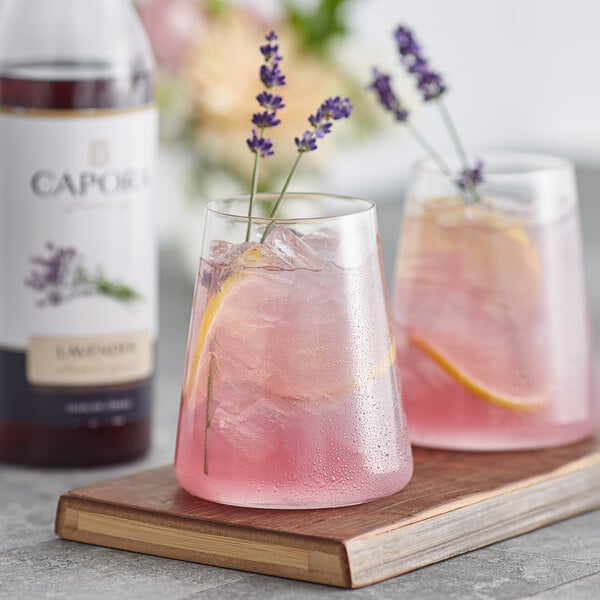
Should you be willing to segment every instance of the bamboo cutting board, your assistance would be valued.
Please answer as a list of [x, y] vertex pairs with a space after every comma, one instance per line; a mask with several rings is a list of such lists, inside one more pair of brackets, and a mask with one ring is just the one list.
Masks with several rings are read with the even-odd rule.
[[304, 510], [264, 510], [224, 506], [194, 498], [179, 488], [170, 465], [70, 491], [60, 496], [56, 518], [56, 532], [61, 538], [161, 556], [344, 587], [365, 586], [542, 526], [600, 506], [600, 440], [594, 439], [569, 447], [532, 452], [490, 453], [461, 453], [415, 448], [415, 473], [412, 482], [398, 494], [363, 505], [334, 509]]

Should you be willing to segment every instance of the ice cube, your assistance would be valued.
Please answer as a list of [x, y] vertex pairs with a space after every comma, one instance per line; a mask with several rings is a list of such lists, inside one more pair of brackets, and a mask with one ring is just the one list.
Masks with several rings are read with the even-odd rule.
[[244, 253], [251, 245], [250, 243], [246, 243], [236, 244], [221, 240], [212, 240], [210, 244], [208, 260], [215, 265], [227, 265], [232, 263], [236, 258]]
[[325, 260], [335, 262], [339, 253], [340, 242], [336, 230], [329, 228], [324, 228], [306, 235], [302, 237], [302, 241], [309, 245], [311, 248]]
[[[267, 455], [281, 450], [280, 445], [283, 439], [289, 438], [289, 431], [312, 430], [310, 424], [321, 422], [324, 412], [324, 407], [315, 402], [291, 402], [254, 389], [250, 393], [237, 396], [235, 402], [222, 402], [214, 412], [213, 426], [236, 447], [247, 449], [249, 459], [258, 462], [264, 461]], [[295, 442], [291, 440], [288, 444]]]
[[288, 227], [281, 225], [275, 225], [267, 236], [264, 245], [269, 252], [265, 252], [265, 258], [278, 268], [299, 269], [304, 269], [316, 271], [322, 270], [324, 265], [324, 261], [317, 251], [316, 251]]

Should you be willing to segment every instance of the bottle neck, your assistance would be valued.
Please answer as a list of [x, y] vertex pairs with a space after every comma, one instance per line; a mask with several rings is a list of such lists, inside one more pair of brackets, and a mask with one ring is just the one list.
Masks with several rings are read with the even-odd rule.
[[0, 13], [0, 72], [35, 79], [59, 79], [68, 72], [68, 78], [87, 79], [115, 78], [134, 72], [150, 73], [155, 67], [149, 43], [131, 0], [4, 0]]

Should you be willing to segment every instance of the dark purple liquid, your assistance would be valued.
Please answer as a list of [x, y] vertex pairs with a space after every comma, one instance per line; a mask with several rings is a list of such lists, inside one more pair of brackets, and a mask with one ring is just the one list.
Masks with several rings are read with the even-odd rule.
[[[149, 407], [151, 402], [152, 382], [148, 380], [120, 386], [95, 388], [34, 388], [25, 381], [25, 353], [0, 349], [0, 460], [18, 463], [51, 466], [90, 466], [125, 461], [143, 455], [149, 447], [150, 435]], [[135, 107], [149, 103], [152, 98], [152, 78], [147, 72], [134, 70], [128, 75], [116, 78], [77, 79], [77, 73], [102, 72], [101, 65], [58, 64], [51, 66], [54, 71], [74, 73], [73, 79], [47, 79], [24, 77], [22, 73], [43, 73], [44, 65], [18, 65], [0, 68], [0, 107], [16, 107], [28, 109], [79, 110]], [[120, 424], [74, 423], [67, 425], [49, 425], [43, 422], [43, 416], [34, 413], [39, 406], [45, 410], [52, 406], [52, 402], [62, 402], [66, 396], [74, 402], [113, 395], [134, 397], [140, 408], [136, 413], [136, 420]]]
[[[101, 78], [93, 79], [81, 78], [48, 80], [37, 77], [33, 78], [22, 74], [44, 73], [44, 66], [24, 64], [5, 68], [0, 67], [0, 106], [42, 109], [75, 110], [109, 108], [123, 108], [139, 106], [149, 103], [152, 99], [152, 81], [149, 73], [142, 71], [133, 71], [130, 75], [113, 78]], [[56, 72], [82, 73], [100, 72], [104, 70], [102, 64], [57, 63], [50, 66]]]

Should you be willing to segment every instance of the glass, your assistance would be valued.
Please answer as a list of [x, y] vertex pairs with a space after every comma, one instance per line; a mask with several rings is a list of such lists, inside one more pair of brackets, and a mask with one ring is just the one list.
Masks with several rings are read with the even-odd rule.
[[493, 154], [485, 157], [485, 181], [479, 188], [479, 201], [465, 202], [453, 183], [426, 160], [416, 165], [408, 188], [394, 277], [393, 316], [398, 349], [399, 372], [403, 382], [404, 401], [412, 443], [423, 446], [471, 450], [500, 450], [550, 447], [576, 442], [594, 433], [598, 422], [593, 344], [587, 300], [574, 171], [570, 162], [552, 157], [523, 154]]
[[[204, 239], [193, 303], [182, 396], [175, 463], [176, 478], [187, 491], [204, 499], [240, 506], [278, 508], [316, 508], [357, 504], [395, 493], [407, 484], [412, 474], [412, 457], [397, 383], [390, 318], [380, 256], [375, 207], [368, 201], [334, 196], [286, 194], [277, 223], [260, 216], [252, 220], [251, 239], [259, 240], [268, 228], [265, 241], [246, 243], [248, 198], [211, 201], [207, 206]], [[259, 195], [254, 214], [267, 215], [276, 196]]]

